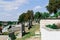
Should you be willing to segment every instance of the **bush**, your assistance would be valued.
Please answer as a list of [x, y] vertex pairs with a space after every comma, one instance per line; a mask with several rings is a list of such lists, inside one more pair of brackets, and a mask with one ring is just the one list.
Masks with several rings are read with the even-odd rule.
[[2, 24], [0, 22], [0, 27], [2, 27]]
[[15, 40], [16, 38], [15, 33], [14, 35], [14, 31], [13, 33], [9, 33], [9, 38], [10, 36], [11, 40]]
[[4, 32], [4, 33], [1, 34], [3, 35], [8, 35], [8, 32]]
[[57, 25], [54, 24], [50, 25], [51, 24], [45, 26], [53, 29], [58, 29]]

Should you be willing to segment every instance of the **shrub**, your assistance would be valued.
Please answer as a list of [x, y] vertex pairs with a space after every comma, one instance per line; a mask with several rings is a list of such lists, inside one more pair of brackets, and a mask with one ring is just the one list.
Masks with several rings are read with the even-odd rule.
[[51, 24], [45, 26], [53, 29], [58, 29], [57, 25], [54, 24], [50, 25]]
[[5, 33], [1, 33], [4, 35], [8, 35], [8, 32], [3, 32]]
[[0, 28], [2, 26], [1, 22], [0, 24]]
[[10, 36], [11, 40], [15, 40], [16, 38], [15, 33], [14, 35], [14, 31], [13, 33], [9, 33], [9, 38]]

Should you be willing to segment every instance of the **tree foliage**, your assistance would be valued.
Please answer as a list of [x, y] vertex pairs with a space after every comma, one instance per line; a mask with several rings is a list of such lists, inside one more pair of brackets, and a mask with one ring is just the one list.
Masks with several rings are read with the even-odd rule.
[[40, 12], [36, 12], [34, 16], [35, 19], [40, 19], [41, 17], [41, 13]]
[[19, 17], [18, 22], [23, 24], [23, 22], [27, 22], [25, 21], [29, 22], [29, 26], [28, 24], [29, 28], [27, 29], [30, 29], [32, 25], [32, 21], [34, 17], [34, 16], [33, 12], [34, 14], [33, 10], [29, 10], [25, 13], [22, 13]]
[[22, 13], [19, 17], [18, 21], [20, 22], [24, 22], [30, 20], [30, 19], [33, 20], [33, 11], [32, 10], [28, 10], [26, 13]]
[[12, 25], [13, 23], [14, 22], [8, 21], [8, 25]]
[[49, 17], [51, 15], [49, 13], [45, 12], [43, 13], [42, 14], [41, 19], [44, 19]]
[[2, 26], [1, 22], [0, 24], [0, 28]]
[[51, 13], [55, 13], [56, 14], [58, 10], [59, 8], [60, 10], [60, 0], [49, 0], [49, 3], [46, 8], [47, 8], [47, 10]]
[[31, 19], [32, 21], [34, 16], [33, 12], [34, 14], [33, 10], [29, 10], [27, 11], [28, 19], [29, 21]]
[[20, 22], [20, 23], [25, 21], [25, 13], [22, 13], [19, 17], [18, 21]]
[[34, 16], [35, 21], [39, 23], [40, 19], [41, 19], [41, 13], [40, 12], [36, 12]]

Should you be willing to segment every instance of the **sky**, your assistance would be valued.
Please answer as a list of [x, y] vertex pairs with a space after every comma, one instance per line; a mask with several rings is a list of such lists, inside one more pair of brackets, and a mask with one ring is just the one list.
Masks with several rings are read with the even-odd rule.
[[39, 11], [42, 12], [47, 12], [46, 7], [48, 3], [49, 0], [0, 0], [0, 21], [17, 21], [19, 17], [19, 15], [25, 12], [27, 12], [27, 10], [33, 10], [35, 12]]

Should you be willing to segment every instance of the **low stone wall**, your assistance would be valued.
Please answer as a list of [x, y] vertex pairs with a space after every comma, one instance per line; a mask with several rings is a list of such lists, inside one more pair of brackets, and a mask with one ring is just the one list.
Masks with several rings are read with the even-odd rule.
[[60, 30], [58, 31], [57, 29], [57, 32], [55, 28], [55, 30], [53, 29], [52, 31], [48, 30], [45, 29], [46, 26], [45, 25], [51, 24], [56, 23], [54, 24], [60, 23], [60, 20], [58, 19], [44, 19], [40, 21], [40, 26], [41, 36], [41, 40], [60, 40]]

